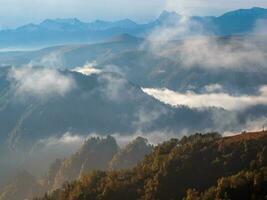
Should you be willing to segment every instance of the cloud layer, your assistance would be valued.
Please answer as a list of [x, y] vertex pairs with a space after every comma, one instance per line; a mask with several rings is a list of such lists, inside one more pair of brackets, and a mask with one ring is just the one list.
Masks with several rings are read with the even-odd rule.
[[184, 15], [178, 16], [174, 14], [168, 18], [151, 32], [142, 47], [147, 48], [156, 54], [162, 56], [167, 57], [178, 62], [180, 67], [200, 67], [208, 69], [216, 69], [220, 68], [227, 69], [257, 70], [259, 68], [266, 68], [267, 57], [266, 42], [263, 38], [257, 36], [259, 35], [266, 35], [267, 31], [266, 27], [267, 21], [265, 20], [257, 20], [250, 35], [240, 37], [236, 36], [225, 38], [213, 37], [209, 36], [214, 34], [212, 30], [207, 30], [202, 23]]
[[259, 96], [252, 96], [247, 95], [239, 96], [233, 96], [229, 94], [220, 92], [221, 93], [210, 93], [198, 94], [191, 91], [184, 93], [175, 92], [165, 88], [164, 89], [144, 88], [143, 89], [144, 92], [165, 103], [173, 106], [184, 105], [194, 108], [209, 107], [218, 107], [223, 108], [227, 110], [237, 110], [242, 109], [260, 104], [267, 105], [267, 86], [262, 86], [259, 90]]
[[97, 74], [101, 73], [101, 70], [94, 67], [97, 65], [96, 62], [92, 62], [94, 63], [88, 63], [81, 67], [77, 67], [71, 70], [72, 71], [74, 71], [88, 76], [92, 74]]
[[58, 71], [52, 69], [42, 68], [22, 67], [24, 68], [12, 68], [9, 73], [9, 78], [14, 88], [17, 95], [26, 96], [31, 96], [43, 98], [50, 97], [54, 95], [64, 96], [68, 92], [75, 87], [75, 82], [70, 76], [64, 75]]
[[206, 68], [214, 68], [212, 69], [221, 68], [244, 68], [248, 69], [252, 66], [265, 66], [267, 60], [266, 53], [251, 41], [248, 39], [242, 40], [240, 41], [236, 39], [229, 39], [228, 41], [224, 42], [218, 40], [210, 37], [205, 38], [195, 39], [185, 40], [179, 48], [179, 53], [181, 57], [181, 60], [186, 67], [196, 66], [200, 66]]

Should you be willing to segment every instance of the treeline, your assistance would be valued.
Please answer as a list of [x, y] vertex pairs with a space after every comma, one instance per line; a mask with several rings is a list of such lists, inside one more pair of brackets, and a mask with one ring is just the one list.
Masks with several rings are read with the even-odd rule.
[[79, 179], [71, 183], [67, 183], [61, 188], [39, 199], [44, 200], [118, 200], [122, 199], [133, 200], [176, 200], [183, 199], [187, 200], [200, 199], [241, 199], [256, 199], [264, 199], [267, 194], [266, 189], [266, 174], [267, 160], [267, 134], [266, 133], [245, 133], [237, 136], [222, 138], [218, 133], [198, 134], [182, 138], [181, 140], [173, 139], [163, 143], [154, 148], [153, 152], [134, 168], [130, 170], [112, 171], [95, 171], [83, 176]]

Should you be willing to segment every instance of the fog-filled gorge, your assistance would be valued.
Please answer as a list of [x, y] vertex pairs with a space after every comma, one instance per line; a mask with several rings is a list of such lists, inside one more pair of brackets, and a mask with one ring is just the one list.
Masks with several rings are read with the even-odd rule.
[[[29, 35], [33, 38], [29, 46], [49, 46], [38, 50], [22, 51], [0, 51], [0, 200], [12, 200], [18, 198], [32, 198], [58, 189], [67, 181], [74, 181], [95, 170], [112, 171], [133, 168], [143, 161], [148, 163], [153, 161], [149, 156], [159, 153], [157, 149], [166, 144], [170, 149], [174, 138], [178, 139], [182, 148], [187, 148], [183, 141], [195, 133], [208, 133], [207, 136], [192, 136], [192, 141], [196, 141], [213, 142], [216, 147], [218, 141], [225, 141], [221, 137], [263, 130], [267, 125], [267, 33], [265, 27], [267, 23], [267, 10], [262, 8], [254, 8], [232, 11], [216, 17], [185, 16], [165, 11], [156, 19], [146, 24], [141, 24], [124, 21], [95, 24], [53, 20], [34, 25], [34, 29], [28, 25], [12, 30], [0, 31], [1, 47], [6, 48], [14, 46], [13, 39], [15, 38], [19, 48], [26, 45], [28, 38], [24, 35]], [[26, 192], [12, 197], [12, 188]], [[31, 187], [23, 188], [20, 179], [26, 179]], [[259, 158], [260, 166], [264, 166], [264, 159]], [[255, 136], [261, 143], [261, 136]], [[175, 156], [178, 151], [169, 154]], [[67, 33], [60, 38], [61, 33]]]

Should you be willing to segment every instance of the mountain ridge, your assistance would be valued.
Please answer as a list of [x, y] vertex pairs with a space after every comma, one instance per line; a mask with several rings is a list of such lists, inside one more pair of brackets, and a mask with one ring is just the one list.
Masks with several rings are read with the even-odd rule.
[[[215, 199], [216, 194], [223, 199], [230, 196], [230, 199], [250, 199], [254, 195], [264, 196], [267, 194], [266, 185], [266, 173], [262, 174], [260, 178], [258, 172], [261, 168], [266, 172], [267, 160], [266, 153], [267, 131], [260, 131], [256, 133], [244, 133], [229, 137], [235, 142], [232, 144], [220, 144], [225, 138], [216, 133], [212, 133], [202, 134], [198, 133], [190, 136], [185, 136], [179, 140], [177, 139], [172, 139], [156, 146], [151, 154], [147, 155], [144, 160], [137, 165], [134, 169], [123, 171], [101, 171], [88, 174], [58, 190], [46, 195], [42, 200], [88, 199], [97, 197], [102, 200], [121, 199], [146, 199], [144, 200], [164, 199], [169, 200], [173, 199], [196, 200], [203, 198], [197, 198], [205, 190], [205, 200]], [[223, 189], [223, 193], [213, 187], [209, 189], [213, 185]], [[248, 190], [247, 182], [256, 189]], [[253, 184], [253, 180], [257, 180], [257, 184]], [[246, 176], [246, 172], [249, 172], [249, 176]], [[241, 196], [246, 198], [237, 198]], [[208, 195], [212, 192], [212, 196]]]
[[[84, 22], [76, 18], [62, 19], [47, 19], [38, 24], [29, 23], [14, 29], [0, 30], [0, 37], [1, 47], [16, 47], [25, 46], [25, 44], [32, 46], [47, 46], [65, 44], [99, 42], [116, 35], [125, 34], [130, 34], [137, 37], [145, 37], [149, 35], [149, 33], [163, 24], [171, 26], [175, 22], [179, 21], [181, 19], [181, 15], [173, 11], [163, 11], [158, 17], [150, 22], [141, 24], [129, 19], [124, 19], [112, 22], [99, 20], [96, 20], [92, 22]], [[250, 9], [241, 9], [228, 12], [220, 16], [216, 17], [189, 16], [189, 20], [195, 23], [198, 23], [207, 29], [207, 31], [214, 35], [229, 35], [245, 33], [251, 32], [258, 19], [267, 19], [267, 9], [263, 8], [252, 8]], [[63, 31], [65, 35], [61, 35]]]

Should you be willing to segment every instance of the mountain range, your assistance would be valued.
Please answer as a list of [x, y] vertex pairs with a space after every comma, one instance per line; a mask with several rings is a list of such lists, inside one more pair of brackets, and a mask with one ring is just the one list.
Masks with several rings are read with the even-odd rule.
[[[103, 41], [113, 36], [124, 34], [129, 34], [140, 37], [147, 37], [151, 31], [159, 27], [164, 26], [173, 27], [184, 17], [174, 12], [163, 11], [159, 17], [153, 21], [143, 24], [139, 24], [129, 19], [122, 20], [113, 22], [97, 20], [93, 22], [83, 22], [75, 18], [71, 19], [47, 19], [39, 24], [29, 24], [13, 29], [4, 30], [0, 31], [0, 48], [32, 48], [63, 44], [84, 43], [92, 43]], [[258, 20], [265, 20], [267, 17], [267, 9], [255, 7], [250, 9], [242, 9], [229, 12], [217, 17], [207, 17], [193, 16], [188, 18], [189, 23], [198, 24], [204, 28], [206, 33], [210, 35], [229, 35], [247, 33], [252, 33]]]
[[[207, 36], [197, 40], [192, 39], [178, 40], [179, 41], [172, 40], [170, 44], [164, 44], [160, 50], [154, 50], [154, 48], [148, 45], [146, 40], [132, 36], [128, 34], [121, 34], [113, 37], [104, 42], [92, 44], [68, 45], [54, 46], [38, 50], [28, 51], [0, 52], [0, 62], [3, 66], [14, 66], [18, 67], [27, 66], [37, 66], [68, 70], [74, 70], [77, 68], [93, 68], [107, 72], [118, 73], [129, 81], [143, 87], [169, 88], [175, 91], [184, 92], [188, 90], [192, 90], [196, 92], [203, 92], [203, 88], [208, 85], [220, 84], [227, 91], [234, 94], [253, 94], [257, 93], [260, 86], [267, 84], [266, 79], [265, 60], [267, 60], [267, 41], [265, 36], [252, 37], [248, 39], [247, 35], [216, 37], [212, 40]], [[196, 48], [203, 48], [203, 52], [188, 52], [189, 45]], [[186, 59], [190, 62], [193, 57], [197, 57], [201, 58], [190, 66], [187, 66]], [[217, 62], [215, 62], [215, 57], [221, 54], [224, 56]], [[261, 57], [253, 59], [250, 55], [254, 54]], [[207, 66], [210, 59], [213, 66]], [[215, 47], [216, 52], [212, 51]], [[240, 56], [244, 56], [241, 60]], [[186, 56], [184, 60], [183, 56]]]
[[[60, 199], [64, 195], [74, 199], [97, 199], [117, 199], [129, 196], [133, 199], [211, 199], [215, 196], [222, 198], [221, 191], [234, 197], [237, 188], [247, 184], [256, 195], [262, 195], [261, 190], [253, 183], [253, 179], [266, 171], [266, 133], [245, 133], [267, 125], [267, 38], [266, 33], [267, 9], [261, 8], [234, 10], [217, 17], [182, 16], [175, 12], [164, 11], [158, 18], [145, 24], [140, 24], [128, 19], [113, 22], [97, 20], [89, 23], [75, 19], [48, 19], [38, 24], [30, 24], [14, 29], [0, 31], [0, 103], [0, 199], [7, 199], [17, 195], [31, 198], [46, 191], [57, 189], [63, 184], [63, 188], [45, 196], [45, 199]], [[242, 130], [243, 134], [233, 137], [223, 137], [217, 133], [189, 135], [196, 132], [220, 132], [224, 135], [234, 134]], [[20, 170], [13, 183], [4, 188], [4, 184]], [[239, 177], [246, 180], [237, 186], [235, 182]], [[37, 50], [8, 50], [8, 49], [36, 48]], [[231, 181], [235, 187], [220, 184]], [[49, 167], [48, 176], [40, 178]], [[173, 137], [178, 138], [159, 144]], [[104, 172], [91, 172], [95, 170], [104, 170]], [[65, 185], [64, 181], [75, 181]]]
[[[143, 88], [167, 88], [180, 93], [185, 93], [189, 91], [199, 94], [228, 94], [234, 96], [251, 96], [259, 94], [259, 88], [267, 84], [266, 77], [265, 63], [267, 50], [265, 37], [259, 37], [248, 43], [245, 35], [241, 36], [217, 37], [213, 42], [221, 48], [228, 51], [223, 53], [225, 61], [228, 56], [230, 61], [244, 53], [244, 58], [238, 60], [225, 66], [221, 66], [221, 59], [212, 66], [206, 68], [206, 63], [195, 64], [190, 67], [186, 66], [181, 57], [184, 42], [191, 43], [194, 39], [174, 41], [163, 47], [171, 52], [154, 52], [152, 48], [142, 47], [145, 40], [126, 34], [110, 38], [107, 42], [92, 44], [70, 45], [56, 46], [34, 51], [0, 52], [0, 62], [7, 66], [0, 69], [0, 120], [2, 143], [18, 148], [20, 145], [31, 147], [36, 141], [54, 136], [59, 137], [68, 132], [86, 135], [92, 133], [97, 133], [102, 135], [119, 133], [125, 135], [129, 135], [139, 132], [165, 131], [178, 134], [185, 129], [192, 131], [210, 129], [216, 129], [222, 131], [229, 130], [234, 131], [239, 129], [241, 125], [256, 119], [262, 119], [265, 115], [266, 107], [263, 102], [253, 104], [237, 112], [221, 107], [217, 108], [207, 105], [205, 109], [201, 109], [184, 106], [173, 107], [160, 102], [152, 96], [147, 94]], [[242, 62], [250, 55], [254, 55], [255, 49], [258, 54], [263, 57], [256, 61]], [[226, 116], [233, 120], [222, 123], [218, 118]], [[210, 87], [216, 86], [218, 91], [208, 91]], [[82, 70], [89, 70], [89, 74], [81, 74]], [[250, 49], [246, 49], [247, 46], [254, 47]], [[242, 66], [235, 66], [240, 62]], [[61, 89], [60, 85], [67, 86]], [[208, 42], [204, 36], [204, 42]], [[209, 59], [213, 60], [213, 54]], [[234, 48], [233, 52], [228, 50]], [[31, 84], [33, 80], [36, 84]], [[252, 53], [247, 54], [248, 50]], [[48, 77], [47, 81], [44, 77]]]
[[[36, 68], [14, 68], [9, 67], [1, 69], [0, 111], [1, 143], [2, 148], [6, 145], [13, 150], [23, 149], [29, 151], [39, 140], [57, 136], [60, 137], [65, 133], [72, 133], [84, 135], [95, 133], [102, 135], [113, 134], [130, 135], [139, 132], [151, 132], [168, 130], [172, 132], [178, 132], [190, 125], [190, 129], [195, 130], [199, 130], [209, 126], [214, 126], [213, 113], [222, 110], [218, 108], [200, 110], [183, 106], [175, 108], [162, 103], [145, 93], [141, 87], [130, 82], [120, 75], [115, 73], [108, 72], [104, 72], [97, 74], [86, 75], [68, 70], [63, 71], [34, 67]], [[22, 81], [31, 82], [35, 80], [35, 85], [26, 85]], [[195, 120], [194, 124], [190, 123]], [[199, 118], [203, 120], [196, 120]]]

